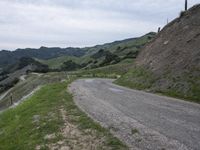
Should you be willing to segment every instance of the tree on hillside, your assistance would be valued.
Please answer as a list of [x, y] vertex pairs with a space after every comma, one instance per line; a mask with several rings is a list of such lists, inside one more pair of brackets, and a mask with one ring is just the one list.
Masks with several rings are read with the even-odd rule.
[[119, 56], [116, 55], [108, 51], [108, 52], [105, 57], [105, 58], [101, 64], [100, 63], [100, 67], [112, 64], [116, 64], [116, 63], [120, 62], [120, 60]]
[[67, 60], [69, 61], [64, 62], [61, 68], [62, 70], [67, 71], [73, 71], [79, 69], [81, 66], [73, 61], [71, 60]]

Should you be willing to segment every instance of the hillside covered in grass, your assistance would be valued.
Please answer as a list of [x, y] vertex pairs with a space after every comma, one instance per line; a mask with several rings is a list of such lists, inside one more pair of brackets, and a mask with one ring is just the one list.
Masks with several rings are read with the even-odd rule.
[[55, 47], [51, 48], [45, 47], [41, 47], [38, 49], [29, 48], [23, 49], [18, 49], [14, 51], [12, 51], [4, 50], [0, 51], [0, 68], [4, 68], [8, 66], [8, 65], [12, 65], [16, 63], [17, 61], [23, 57], [35, 58], [40, 59], [44, 59], [44, 60], [53, 58], [66, 55], [69, 56], [74, 56], [79, 57], [84, 55], [86, 51], [79, 48], [70, 48], [72, 47], [66, 48], [61, 48]]
[[36, 61], [32, 58], [26, 57], [22, 57], [24, 58], [20, 58], [15, 64], [9, 65], [3, 69], [1, 73], [0, 74], [0, 93], [1, 93], [11, 88], [19, 81], [21, 76], [28, 74], [29, 72], [33, 72], [44, 73], [49, 71], [49, 70], [48, 66], [37, 61]]
[[[57, 69], [61, 68], [64, 70], [70, 71], [75, 70], [82, 69], [90, 69], [111, 65], [116, 64], [123, 61], [127, 59], [135, 59], [137, 56], [141, 48], [150, 41], [152, 40], [155, 35], [154, 31], [149, 33], [143, 36], [137, 38], [133, 38], [120, 41], [116, 41], [114, 42], [101, 45], [99, 45], [92, 47], [87, 47], [82, 49], [86, 51], [86, 54], [81, 57], [67, 56], [63, 56], [51, 59], [45, 60], [41, 60], [39, 61], [43, 63], [49, 65], [50, 68]], [[73, 63], [77, 67], [72, 67], [75, 69], [68, 69], [68, 67], [66, 67]]]

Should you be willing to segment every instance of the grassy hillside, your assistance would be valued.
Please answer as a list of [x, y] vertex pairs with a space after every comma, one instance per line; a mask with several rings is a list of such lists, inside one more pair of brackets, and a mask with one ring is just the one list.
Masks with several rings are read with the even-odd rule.
[[10, 65], [3, 70], [1, 74], [0, 72], [0, 93], [1, 93], [7, 90], [15, 85], [19, 80], [21, 76], [27, 74], [27, 73], [32, 71], [37, 72], [48, 72], [49, 70], [48, 66], [40, 63], [41, 62], [36, 61], [32, 58], [20, 58], [20, 60], [15, 63], [16, 64]]
[[16, 63], [20, 58], [25, 57], [35, 58], [40, 59], [44, 59], [44, 60], [58, 57], [66, 55], [69, 56], [74, 56], [78, 57], [83, 56], [86, 52], [85, 50], [78, 48], [70, 48], [72, 47], [66, 48], [62, 48], [54, 47], [50, 48], [46, 47], [41, 47], [38, 49], [27, 48], [25, 49], [18, 49], [14, 51], [8, 51], [4, 50], [0, 51], [0, 68], [3, 68], [9, 65]]
[[135, 88], [141, 90], [149, 90], [151, 87], [154, 81], [156, 80], [151, 72], [141, 67], [134, 67], [132, 68], [124, 74], [117, 80], [114, 82], [120, 85], [125, 86], [132, 88]]
[[102, 45], [98, 45], [93, 47], [82, 48], [87, 52], [84, 56], [80, 57], [64, 56], [51, 59], [47, 60], [41, 60], [39, 61], [43, 63], [49, 65], [50, 68], [61, 68], [64, 62], [71, 60], [81, 67], [79, 68], [84, 68], [91, 69], [105, 66], [110, 65], [116, 64], [127, 59], [135, 59], [137, 56], [141, 48], [150, 41], [152, 40], [155, 35], [156, 34], [152, 32], [143, 36], [136, 38], [129, 39], [106, 44]]
[[156, 34], [152, 32], [143, 36], [136, 38], [129, 39], [106, 44], [102, 45], [98, 45], [94, 47], [87, 48], [88, 52], [88, 59], [83, 59], [85, 60], [81, 62], [87, 64], [85, 68], [89, 69], [96, 68], [109, 65], [115, 64], [119, 62], [123, 61], [126, 59], [134, 59], [136, 58], [138, 54], [140, 49], [146, 44], [150, 41], [152, 40], [155, 35]]
[[[99, 125], [95, 123], [82, 112], [77, 108], [72, 99], [72, 95], [67, 92], [67, 87], [70, 81], [66, 81], [64, 82], [59, 82], [48, 84], [44, 86], [32, 96], [15, 108], [12, 108], [4, 112], [0, 113], [0, 149], [6, 150], [13, 149], [20, 150], [47, 149], [86, 149], [89, 147], [92, 149], [128, 149], [120, 141], [112, 136], [109, 131], [103, 128]], [[48, 74], [45, 76], [53, 76]], [[22, 86], [17, 88], [24, 88]]]
[[7, 93], [4, 97], [0, 99], [0, 110], [1, 110], [10, 106], [10, 97], [12, 94], [13, 100], [13, 102], [16, 103], [20, 100], [23, 99], [24, 96], [29, 95], [32, 91], [38, 87], [42, 86], [49, 83], [60, 82], [58, 81], [64, 80], [66, 75], [63, 73], [52, 73], [44, 74], [32, 73], [27, 76], [21, 76], [21, 78], [17, 84], [12, 88]]
[[74, 72], [71, 73], [74, 74], [80, 77], [99, 77], [103, 78], [101, 77], [108, 78], [117, 78], [124, 74], [128, 72], [129, 69], [133, 67], [134, 63], [132, 59], [131, 60], [127, 60], [123, 62], [117, 64], [105, 66], [105, 67], [96, 68], [94, 69], [82, 70]]
[[61, 67], [61, 66], [65, 61], [72, 60], [75, 62], [77, 62], [80, 58], [79, 57], [71, 56], [63, 56], [55, 58], [46, 60], [39, 59], [41, 60], [37, 59], [35, 59], [42, 63], [47, 65], [52, 69], [56, 69]]
[[89, 47], [84, 49], [86, 49], [90, 52], [95, 53], [101, 49], [104, 49], [114, 53], [118, 53], [119, 55], [123, 55], [124, 52], [131, 51], [131, 50], [141, 48], [143, 46], [150, 40], [155, 36], [155, 33], [153, 32], [151, 32], [143, 36], [135, 38], [132, 38], [120, 41], [116, 41], [111, 43], [109, 43], [102, 45], [98, 45], [94, 47]]
[[[148, 91], [149, 92], [158, 93], [166, 95], [183, 99], [190, 101], [194, 101], [195, 102], [200, 103], [200, 85], [199, 87], [200, 82], [200, 78], [199, 76], [195, 76], [188, 72], [177, 76], [172, 75], [174, 74], [168, 73], [164, 74], [163, 76], [159, 76], [155, 75], [152, 71], [143, 67], [134, 67], [136, 68], [131, 68], [127, 73], [123, 75], [118, 79], [114, 82], [117, 84], [131, 88]], [[167, 88], [165, 84], [169, 84]]]

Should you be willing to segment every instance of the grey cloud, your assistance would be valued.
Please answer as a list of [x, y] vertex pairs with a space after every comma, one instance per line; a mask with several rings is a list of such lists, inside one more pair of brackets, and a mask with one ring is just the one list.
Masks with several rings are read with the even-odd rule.
[[[168, 17], [171, 20], [178, 16], [184, 5], [184, 0], [139, 0], [135, 1], [131, 0], [0, 0], [0, 49], [14, 49], [18, 47], [40, 47], [41, 45], [48, 46], [59, 46], [63, 47], [72, 46], [85, 46], [98, 44], [115, 40], [138, 36], [151, 31], [156, 31], [159, 26], [164, 26]], [[190, 0], [189, 3], [190, 6], [200, 1], [200, 0]]]

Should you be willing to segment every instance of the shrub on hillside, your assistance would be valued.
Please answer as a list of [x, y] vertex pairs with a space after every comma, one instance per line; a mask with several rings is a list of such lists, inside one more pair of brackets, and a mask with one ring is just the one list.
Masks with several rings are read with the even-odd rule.
[[64, 62], [62, 66], [61, 65], [61, 70], [66, 71], [73, 71], [78, 69], [82, 67], [78, 64], [71, 60]]
[[117, 62], [120, 62], [120, 58], [116, 55], [109, 52], [110, 53], [107, 53], [104, 60], [100, 65], [100, 67], [107, 65], [119, 63]]
[[7, 90], [11, 88], [20, 81], [19, 80], [18, 78], [14, 78], [13, 80], [5, 84], [1, 84], [0, 87], [0, 93], [2, 93]]

